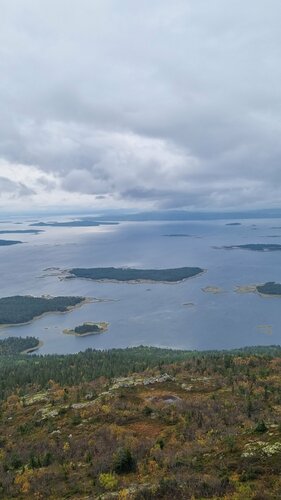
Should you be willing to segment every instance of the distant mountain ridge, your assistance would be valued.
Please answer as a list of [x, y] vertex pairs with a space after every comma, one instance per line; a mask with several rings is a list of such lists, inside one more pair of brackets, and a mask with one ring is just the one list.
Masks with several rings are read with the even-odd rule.
[[165, 210], [129, 213], [122, 213], [114, 212], [93, 217], [85, 216], [81, 216], [81, 219], [86, 220], [92, 218], [99, 221], [152, 221], [163, 220], [173, 221], [180, 220], [184, 221], [201, 220], [222, 220], [245, 219], [256, 219], [281, 218], [281, 209], [268, 209], [266, 210], [223, 212], [204, 211], [200, 212], [181, 210]]

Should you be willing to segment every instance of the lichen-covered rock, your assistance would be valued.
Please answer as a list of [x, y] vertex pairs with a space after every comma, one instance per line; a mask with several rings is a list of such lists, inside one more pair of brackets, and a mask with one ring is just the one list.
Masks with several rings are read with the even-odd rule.
[[256, 442], [245, 444], [245, 448], [243, 454], [242, 452], [242, 457], [244, 458], [257, 456], [261, 455], [262, 456], [270, 457], [277, 454], [281, 454], [281, 442], [269, 443], [259, 441]]

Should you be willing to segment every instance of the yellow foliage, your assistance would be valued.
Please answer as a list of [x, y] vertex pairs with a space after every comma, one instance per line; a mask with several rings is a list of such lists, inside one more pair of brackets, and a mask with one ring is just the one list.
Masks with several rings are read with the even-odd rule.
[[22, 474], [18, 475], [15, 479], [15, 484], [17, 484], [19, 486], [22, 493], [28, 493], [30, 489], [30, 479], [32, 475], [32, 471], [30, 470], [25, 470]]
[[237, 482], [239, 482], [240, 477], [238, 473], [237, 472], [233, 472], [230, 476], [230, 480], [236, 483]]
[[240, 483], [236, 486], [237, 490], [231, 498], [231, 500], [250, 500], [253, 498], [254, 494], [250, 485]]
[[99, 475], [99, 482], [100, 484], [104, 489], [108, 491], [113, 490], [117, 487], [118, 483], [118, 480], [115, 474], [109, 473], [103, 473]]
[[128, 490], [124, 489], [120, 491], [118, 495], [118, 500], [127, 500], [129, 499], [129, 495]]
[[101, 411], [105, 414], [107, 415], [110, 414], [111, 410], [110, 406], [105, 404], [101, 406]]
[[123, 435], [126, 435], [126, 431], [127, 432], [125, 428], [118, 425], [114, 423], [113, 423], [109, 425], [108, 428], [112, 434], [116, 436], [117, 438]]
[[63, 449], [65, 452], [69, 450], [70, 448], [70, 446], [68, 442], [65, 442], [63, 446]]

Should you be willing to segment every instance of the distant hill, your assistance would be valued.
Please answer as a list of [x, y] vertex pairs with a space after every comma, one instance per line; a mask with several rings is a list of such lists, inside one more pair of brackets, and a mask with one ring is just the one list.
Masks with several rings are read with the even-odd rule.
[[[244, 211], [226, 212], [202, 211], [199, 212], [183, 210], [165, 210], [141, 212], [128, 213], [113, 211], [95, 218], [95, 220], [104, 221], [150, 221], [165, 220], [169, 221], [208, 220], [213, 220], [254, 219], [281, 218], [281, 209], [269, 209], [267, 210]], [[90, 216], [87, 216], [87, 220], [89, 220]]]

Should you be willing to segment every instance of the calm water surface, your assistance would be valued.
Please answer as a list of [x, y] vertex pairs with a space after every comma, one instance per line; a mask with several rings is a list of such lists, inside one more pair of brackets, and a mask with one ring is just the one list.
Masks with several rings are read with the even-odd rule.
[[[34, 335], [44, 342], [41, 353], [73, 353], [90, 347], [98, 349], [144, 345], [191, 349], [219, 349], [255, 345], [281, 344], [281, 298], [263, 298], [256, 294], [239, 294], [234, 292], [235, 286], [273, 281], [281, 282], [281, 252], [256, 252], [244, 250], [215, 249], [214, 246], [233, 245], [249, 243], [281, 243], [281, 229], [271, 229], [281, 225], [281, 220], [243, 220], [241, 226], [226, 226], [227, 221], [122, 223], [117, 226], [106, 226], [86, 228], [62, 228], [46, 227], [40, 235], [1, 235], [1, 238], [22, 240], [25, 244], [0, 248], [1, 296], [21, 294], [80, 295], [114, 300], [106, 302], [88, 304], [67, 314], [49, 314], [28, 325], [1, 329], [0, 337]], [[198, 266], [207, 269], [207, 273], [178, 284], [126, 284], [98, 283], [78, 279], [63, 281], [43, 271], [49, 267], [69, 268], [74, 267], [95, 267], [126, 266], [148, 268]], [[111, 325], [105, 334], [80, 338], [64, 335], [63, 329], [77, 326], [85, 321], [108, 321]], [[14, 223], [1, 223], [0, 229], [28, 229], [28, 220], [19, 225]], [[221, 287], [225, 292], [215, 295], [201, 290], [210, 285]], [[190, 237], [168, 237], [164, 234], [189, 234]], [[269, 330], [260, 325], [272, 325], [271, 335]], [[185, 303], [195, 304], [188, 308]]]

